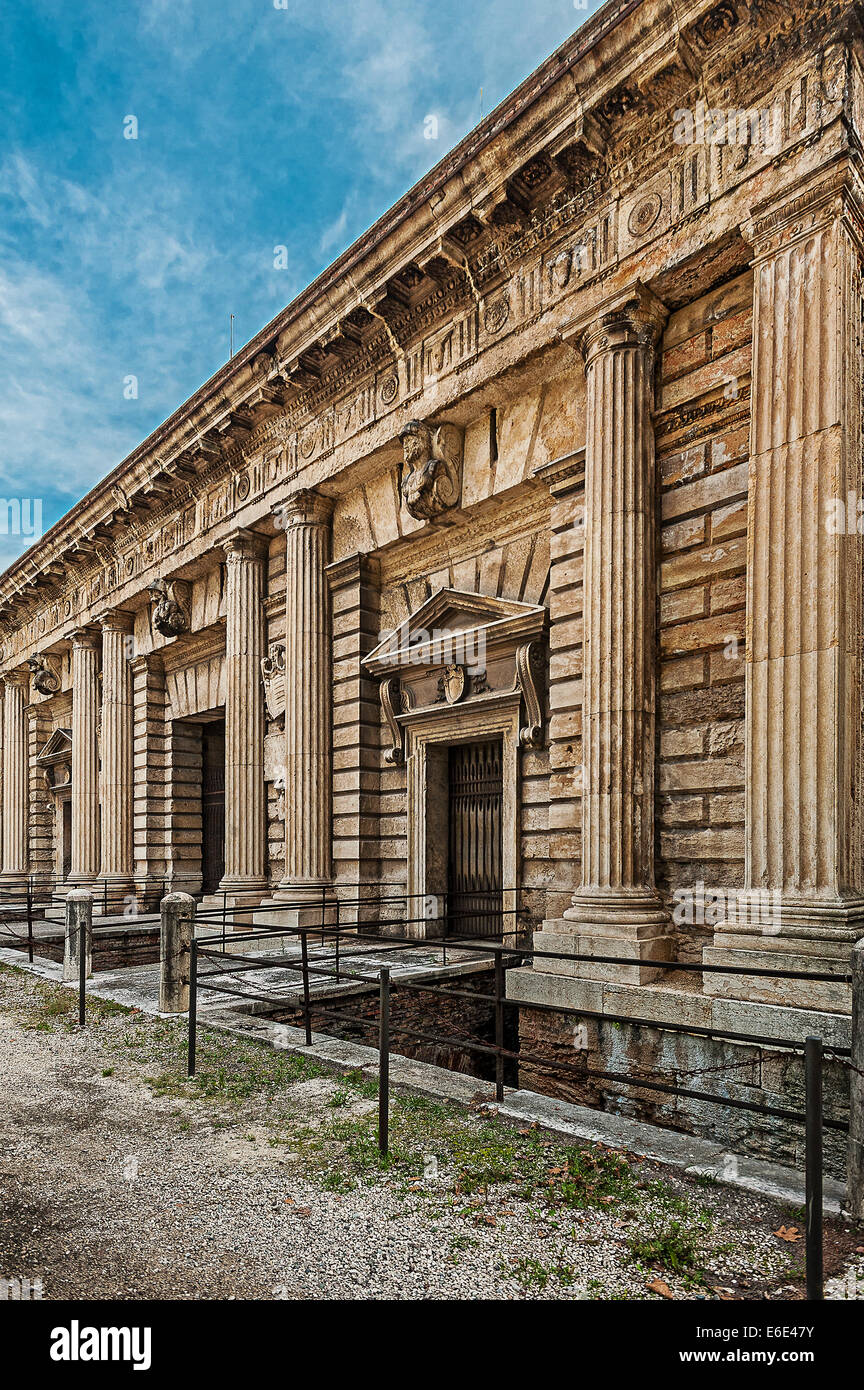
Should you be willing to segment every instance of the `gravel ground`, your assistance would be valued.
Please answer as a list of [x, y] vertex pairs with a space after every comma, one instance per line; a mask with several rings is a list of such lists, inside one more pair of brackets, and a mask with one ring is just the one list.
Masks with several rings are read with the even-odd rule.
[[[377, 1103], [368, 1079], [325, 1075], [307, 1061], [204, 1031], [199, 1076], [191, 1083], [183, 1075], [184, 1027], [95, 1003], [87, 1029], [77, 1030], [72, 992], [5, 968], [0, 970], [0, 1163], [0, 1276], [42, 1278], [45, 1299], [481, 1299], [799, 1298], [803, 1265], [802, 1212], [590, 1145], [574, 1145], [473, 1112], [412, 1097], [394, 1098], [391, 1163], [382, 1169], [374, 1143]], [[847, 1271], [860, 1268], [861, 1236], [834, 1223], [826, 1259], [837, 1297], [860, 1297], [864, 1289]]]

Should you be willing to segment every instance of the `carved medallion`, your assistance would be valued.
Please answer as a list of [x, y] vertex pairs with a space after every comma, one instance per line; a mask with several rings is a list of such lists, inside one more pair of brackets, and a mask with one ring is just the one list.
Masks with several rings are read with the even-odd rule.
[[656, 223], [662, 210], [662, 199], [658, 193], [652, 192], [636, 204], [631, 211], [628, 220], [628, 231], [635, 236], [641, 236], [647, 233]]
[[500, 332], [508, 321], [510, 313], [510, 307], [507, 295], [503, 295], [486, 305], [484, 313], [484, 326], [487, 332], [494, 333]]

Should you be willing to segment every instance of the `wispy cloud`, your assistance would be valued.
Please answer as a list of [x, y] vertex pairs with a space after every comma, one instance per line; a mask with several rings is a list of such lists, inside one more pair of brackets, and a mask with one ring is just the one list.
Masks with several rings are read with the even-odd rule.
[[[45, 524], [50, 525], [228, 357], [228, 314], [236, 314], [236, 344], [247, 340], [469, 129], [479, 116], [479, 87], [487, 110], [586, 17], [560, 0], [502, 0], [495, 6], [462, 0], [324, 0], [314, 7], [298, 0], [235, 0], [229, 7], [184, 0], [143, 0], [131, 11], [86, 1], [58, 9], [53, 0], [33, 0], [6, 15], [0, 70], [6, 135], [0, 169], [0, 496], [41, 494]], [[0, 567], [29, 542], [0, 535]], [[130, 113], [138, 119], [138, 140], [124, 140], [123, 120]], [[425, 139], [424, 118], [438, 117], [437, 140]], [[274, 265], [275, 246], [287, 247], [287, 269]], [[137, 378], [137, 395], [123, 395], [128, 377]]]

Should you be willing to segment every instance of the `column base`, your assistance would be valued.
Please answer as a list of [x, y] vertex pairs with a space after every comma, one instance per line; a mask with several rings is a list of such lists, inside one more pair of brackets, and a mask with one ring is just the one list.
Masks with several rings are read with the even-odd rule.
[[[251, 910], [257, 908], [270, 892], [270, 885], [266, 879], [240, 883], [236, 880], [222, 879], [216, 893], [204, 895], [200, 901], [200, 907], [204, 910], [212, 910], [221, 914], [224, 910], [229, 930], [251, 931], [259, 923], [260, 914]], [[213, 921], [212, 928], [215, 932], [220, 930], [222, 923]]]
[[639, 962], [634, 964], [607, 964], [588, 961], [538, 961], [534, 969], [575, 976], [590, 980], [628, 984], [643, 984], [662, 979], [668, 972], [651, 966], [651, 961], [671, 961], [674, 956], [674, 942], [669, 915], [656, 892], [641, 890], [579, 890], [562, 918], [544, 922], [542, 932], [535, 934], [535, 948], [597, 956], [620, 956]]
[[4, 890], [4, 896], [8, 900], [11, 894], [11, 889], [20, 891], [22, 898], [26, 898], [27, 888], [30, 877], [26, 871], [19, 873], [11, 871], [0, 873], [0, 885]]
[[337, 923], [337, 907], [332, 895], [332, 880], [292, 882], [283, 879], [274, 893], [261, 904], [262, 911], [256, 914], [256, 920], [263, 925], [286, 928], [331, 926]]
[[[864, 900], [839, 900], [822, 903], [754, 889], [737, 896], [735, 917], [716, 924], [712, 945], [703, 949], [703, 964], [728, 965], [784, 971], [799, 971], [842, 976], [851, 973], [851, 949], [864, 934]], [[851, 1009], [851, 986], [845, 982], [815, 981], [707, 972], [703, 977], [704, 994], [717, 997], [849, 1013]]]

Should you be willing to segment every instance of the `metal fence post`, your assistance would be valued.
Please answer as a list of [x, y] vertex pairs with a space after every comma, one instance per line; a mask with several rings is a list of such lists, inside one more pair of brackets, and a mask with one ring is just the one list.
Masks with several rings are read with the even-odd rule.
[[189, 1077], [194, 1077], [196, 1066], [196, 1037], [197, 1015], [197, 978], [198, 962], [197, 943], [193, 933], [190, 945], [190, 968], [189, 991], [188, 1028], [188, 1058], [187, 1073]]
[[822, 1139], [823, 1117], [822, 1076], [822, 1038], [809, 1036], [805, 1042], [806, 1147], [805, 1183], [806, 1187], [806, 1295], [808, 1301], [821, 1301], [823, 1297], [823, 1206]]
[[856, 1220], [864, 1220], [864, 938], [852, 949], [852, 1044], [851, 1048], [849, 1133], [847, 1155], [846, 1211]]
[[307, 928], [300, 925], [301, 941], [301, 958], [303, 993], [305, 1036], [305, 1044], [308, 1048], [312, 1043], [309, 973]]
[[379, 1108], [378, 1131], [379, 1151], [382, 1156], [387, 1156], [389, 1149], [389, 1061], [390, 1039], [390, 970], [387, 966], [380, 968], [379, 977], [380, 984], [379, 1003]]
[[33, 938], [33, 889], [32, 878], [29, 878], [27, 885], [27, 931], [28, 953], [28, 961], [31, 965], [34, 959]]
[[495, 1028], [496, 1100], [500, 1102], [504, 1101], [504, 1059], [503, 1055], [504, 1041], [504, 971], [502, 950], [496, 948], [494, 957], [495, 967]]

